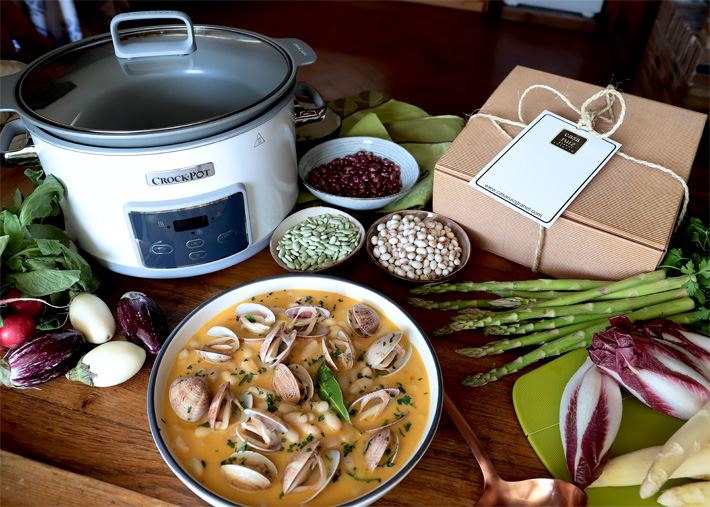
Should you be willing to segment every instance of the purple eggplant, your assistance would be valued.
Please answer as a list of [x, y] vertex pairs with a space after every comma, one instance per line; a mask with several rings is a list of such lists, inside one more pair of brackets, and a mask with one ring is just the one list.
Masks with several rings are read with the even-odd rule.
[[82, 334], [76, 330], [68, 329], [69, 330], [54, 331], [39, 335], [31, 339], [10, 353], [7, 358], [0, 367], [1, 371], [2, 383], [8, 387], [25, 388], [46, 382], [67, 372], [76, 365], [79, 359], [85, 354], [87, 346]]
[[143, 347], [150, 353], [154, 355], [158, 353], [167, 335], [167, 321], [163, 312], [153, 299], [141, 292], [132, 291], [126, 293], [120, 298], [117, 308], [117, 319], [124, 335], [130, 340]]

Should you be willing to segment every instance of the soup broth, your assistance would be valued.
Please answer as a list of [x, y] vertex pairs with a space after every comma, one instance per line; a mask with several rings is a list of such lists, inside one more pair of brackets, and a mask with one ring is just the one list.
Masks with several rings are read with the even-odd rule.
[[[412, 456], [422, 440], [429, 410], [429, 384], [423, 361], [404, 335], [375, 307], [380, 323], [370, 337], [361, 336], [354, 331], [360, 321], [347, 314], [359, 301], [328, 292], [285, 290], [254, 297], [244, 302], [252, 305], [251, 310], [240, 318], [236, 316], [235, 308], [251, 308], [236, 305], [215, 316], [188, 341], [172, 367], [169, 380], [202, 378], [209, 387], [208, 400], [226, 383], [225, 396], [237, 400], [220, 407], [219, 415], [232, 411], [225, 429], [212, 428], [208, 415], [190, 411], [205, 410], [197, 404], [177, 407], [190, 422], [179, 417], [167, 391], [163, 410], [169, 446], [184, 469], [211, 491], [240, 504], [255, 506], [286, 506], [302, 504], [316, 493], [307, 505], [336, 505], [359, 497], [394, 476]], [[252, 466], [247, 450], [260, 454], [272, 462], [277, 474], [262, 466], [256, 466], [262, 477], [257, 488], [232, 487], [225, 473], [227, 465]], [[286, 397], [283, 382], [274, 384], [275, 376], [299, 369], [302, 365], [313, 383], [313, 394], [308, 400], [308, 379], [296, 380], [298, 399]], [[216, 357], [199, 351], [219, 349], [206, 345], [224, 332], [225, 327], [239, 337], [239, 349]], [[305, 480], [303, 471], [285, 492], [284, 473], [289, 463], [305, 457], [310, 459], [304, 469], [314, 468]], [[276, 323], [265, 322], [256, 305], [263, 305], [273, 312]], [[268, 350], [264, 345], [276, 328], [282, 341]], [[342, 403], [328, 399], [334, 397], [333, 380], [342, 391]], [[277, 421], [275, 430], [269, 418], [266, 431], [261, 426], [264, 415]], [[330, 383], [323, 377], [329, 370], [333, 376]], [[290, 349], [287, 342], [296, 334]], [[265, 444], [273, 447], [264, 452]], [[308, 310], [293, 310], [299, 306]]]

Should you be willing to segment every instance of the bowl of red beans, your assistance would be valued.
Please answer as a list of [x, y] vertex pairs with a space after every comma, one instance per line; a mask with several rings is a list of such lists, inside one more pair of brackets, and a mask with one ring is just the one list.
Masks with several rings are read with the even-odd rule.
[[299, 161], [299, 174], [303, 183], [309, 191], [322, 201], [345, 208], [356, 210], [372, 210], [384, 207], [400, 198], [412, 189], [419, 176], [419, 166], [413, 156], [405, 149], [393, 142], [373, 137], [345, 137], [324, 142], [309, 150]]

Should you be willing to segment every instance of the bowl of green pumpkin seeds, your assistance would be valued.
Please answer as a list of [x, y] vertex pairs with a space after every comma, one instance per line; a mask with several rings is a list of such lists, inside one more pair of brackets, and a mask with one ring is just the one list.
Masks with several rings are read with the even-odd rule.
[[275, 230], [270, 241], [270, 249], [272, 256], [279, 266], [288, 271], [300, 273], [306, 272], [313, 273], [333, 268], [347, 261], [361, 249], [365, 240], [365, 230], [361, 223], [346, 212], [331, 207], [310, 207], [299, 211], [285, 218]]

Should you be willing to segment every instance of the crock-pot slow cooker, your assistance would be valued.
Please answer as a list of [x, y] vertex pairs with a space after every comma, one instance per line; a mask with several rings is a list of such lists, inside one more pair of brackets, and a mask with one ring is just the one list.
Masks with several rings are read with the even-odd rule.
[[[207, 273], [239, 263], [265, 247], [273, 230], [292, 208], [298, 193], [294, 125], [322, 118], [326, 108], [315, 90], [295, 80], [297, 67], [315, 62], [315, 54], [307, 44], [295, 39], [272, 39], [252, 32], [220, 26], [193, 25], [188, 16], [175, 10], [120, 14], [111, 21], [111, 33], [90, 38], [60, 48], [33, 62], [24, 72], [0, 78], [0, 110], [18, 112], [21, 118], [7, 125], [0, 136], [3, 152], [15, 134], [28, 131], [45, 173], [54, 175], [66, 187], [66, 197], [62, 204], [67, 230], [82, 248], [108, 268], [119, 273], [148, 278], [175, 278]], [[178, 19], [183, 23], [118, 30], [126, 20]], [[309, 97], [310, 108], [295, 100], [295, 95]]]

